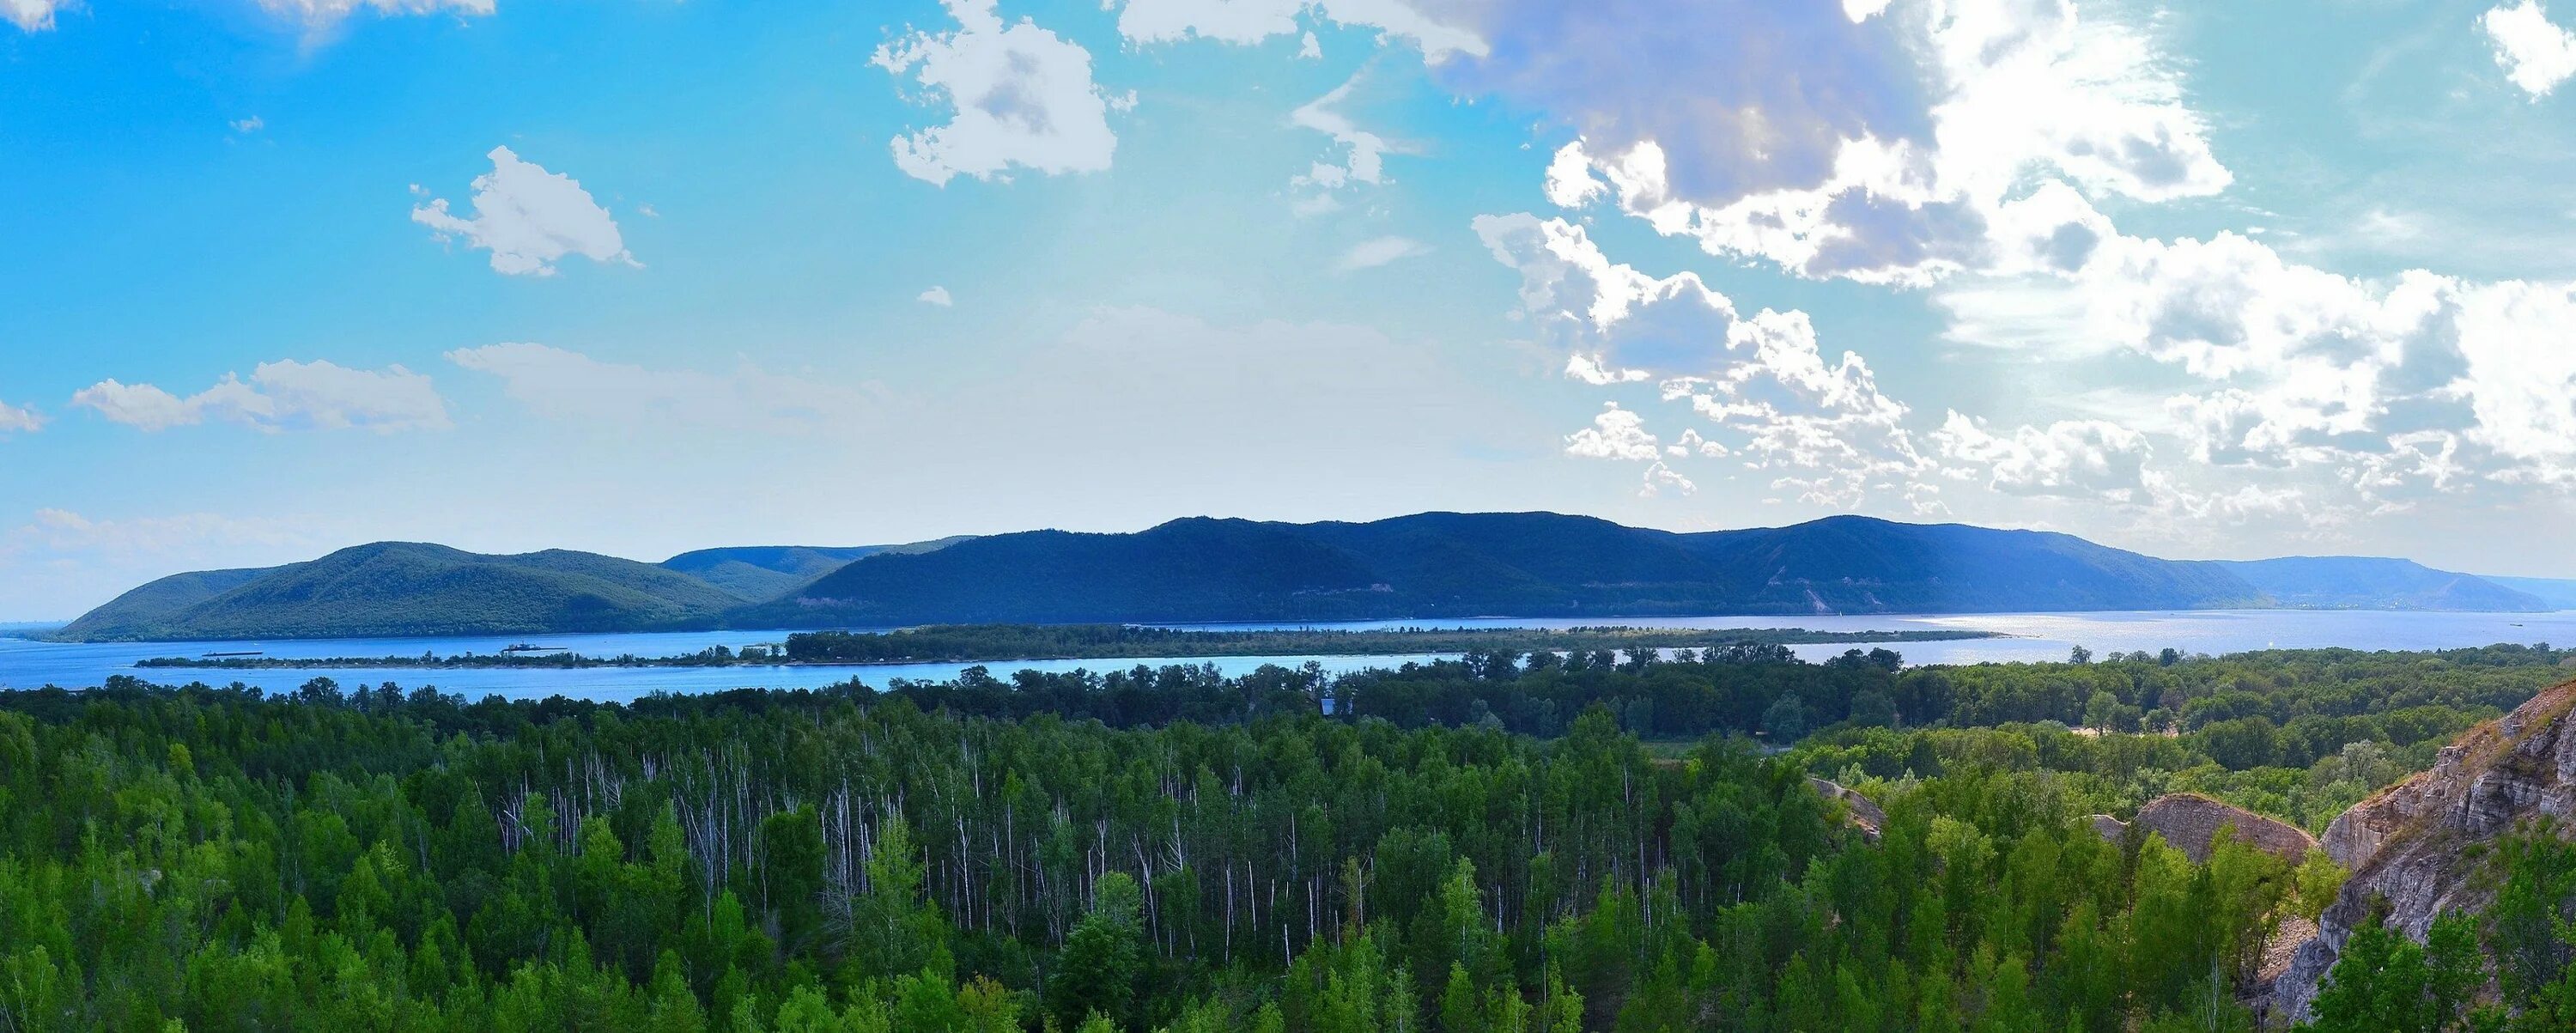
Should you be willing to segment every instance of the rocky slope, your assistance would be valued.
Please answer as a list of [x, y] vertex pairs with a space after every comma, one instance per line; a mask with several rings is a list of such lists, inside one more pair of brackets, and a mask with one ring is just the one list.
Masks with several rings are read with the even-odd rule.
[[2563, 820], [2576, 813], [2576, 732], [2566, 719], [2576, 702], [2576, 681], [2550, 688], [2499, 720], [2477, 727], [2440, 753], [2435, 766], [2363, 801], [2328, 825], [2323, 849], [2353, 872], [2335, 902], [2322, 915], [2316, 935], [2301, 946], [2273, 992], [2272, 1014], [2288, 1022], [2305, 1021], [2318, 988], [2357, 923], [2368, 920], [2374, 896], [2388, 901], [2390, 924], [2420, 942], [2436, 917], [2453, 910], [2477, 910], [2487, 903], [2475, 866], [2461, 862], [2463, 846], [2508, 832], [2517, 822], [2546, 815]]
[[1847, 821], [1861, 830], [1867, 842], [1877, 842], [1886, 820], [1883, 810], [1866, 797], [1857, 792], [1830, 780], [1810, 776], [1807, 781], [1813, 790], [1830, 800], [1837, 800], [1845, 804]]
[[2298, 864], [2318, 842], [2294, 826], [2198, 794], [2179, 793], [2162, 796], [2141, 807], [2133, 823], [2124, 823], [2109, 815], [2092, 815], [2090, 820], [2098, 835], [2118, 844], [2132, 825], [2161, 835], [2166, 843], [2184, 852], [2194, 863], [2206, 862], [2220, 828], [2233, 825], [2236, 839]]

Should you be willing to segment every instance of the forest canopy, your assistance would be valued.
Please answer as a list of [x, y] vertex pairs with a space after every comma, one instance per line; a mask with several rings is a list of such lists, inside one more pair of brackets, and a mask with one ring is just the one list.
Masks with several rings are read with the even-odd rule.
[[[0, 692], [0, 1029], [167, 1028], [1125, 1030], [2206, 1029], [2251, 1029], [2265, 943], [2338, 884], [2330, 865], [2223, 842], [2200, 864], [2155, 837], [2103, 838], [2085, 819], [2191, 787], [2314, 827], [2327, 807], [2419, 768], [2447, 736], [2559, 679], [2560, 652], [2512, 647], [2438, 654], [2276, 653], [2215, 659], [2133, 655], [2093, 663], [1910, 669], [1881, 649], [1811, 665], [1751, 644], [1677, 658], [1489, 655], [1338, 678], [1275, 666], [1237, 679], [1189, 666], [790, 692], [748, 691], [634, 702], [467, 700], [430, 689], [312, 683], [293, 695], [118, 679], [95, 690]], [[2461, 973], [2373, 946], [2368, 969], [2339, 970], [2319, 1010], [2378, 986], [2356, 1015], [2401, 997], [2463, 1024], [2470, 1010], [2411, 972]], [[2524, 917], [2507, 953], [2514, 987], [2545, 987], [2565, 976], [2563, 933]], [[2515, 906], [2543, 915], [2576, 881], [2533, 864]], [[1866, 828], [1809, 782], [1821, 774], [1859, 790], [1885, 812]], [[2533, 988], [2524, 1016], [2561, 1015]]]

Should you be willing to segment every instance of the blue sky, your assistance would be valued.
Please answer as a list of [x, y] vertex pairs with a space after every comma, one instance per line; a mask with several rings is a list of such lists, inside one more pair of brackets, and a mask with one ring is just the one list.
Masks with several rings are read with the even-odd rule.
[[68, 617], [146, 578], [189, 568], [277, 563], [384, 537], [502, 552], [564, 546], [650, 559], [710, 544], [884, 542], [1045, 526], [1126, 531], [1185, 514], [1353, 520], [1427, 509], [1553, 509], [1677, 529], [1779, 524], [1837, 512], [2058, 529], [2169, 556], [2388, 553], [2478, 572], [2576, 575], [2567, 520], [2576, 469], [2576, 67], [2576, 8], [2371, 0], [2175, 6], [2082, 0], [1323, 0], [1154, 0], [829, 4], [654, 0], [0, 0], [0, 471], [0, 620]]

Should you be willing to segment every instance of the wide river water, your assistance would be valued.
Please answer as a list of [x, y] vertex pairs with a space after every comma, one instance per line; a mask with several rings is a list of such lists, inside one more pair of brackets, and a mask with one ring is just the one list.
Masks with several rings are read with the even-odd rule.
[[[946, 680], [971, 663], [696, 668], [454, 669], [393, 668], [232, 670], [136, 668], [148, 658], [259, 650], [272, 657], [333, 658], [495, 653], [522, 640], [593, 656], [673, 657], [720, 645], [733, 648], [782, 640], [782, 632], [712, 632], [488, 637], [69, 644], [0, 637], [0, 688], [89, 687], [116, 673], [158, 682], [246, 683], [285, 692], [318, 675], [348, 686], [390, 681], [409, 689], [425, 684], [477, 698], [491, 693], [515, 697], [569, 696], [620, 702], [658, 691], [685, 693], [741, 688], [815, 688], [856, 678], [880, 688], [892, 679]], [[1816, 630], [1984, 630], [2013, 637], [1890, 644], [1912, 664], [2063, 660], [2077, 644], [2099, 653], [2174, 648], [2192, 653], [2222, 654], [2260, 649], [2342, 647], [2371, 650], [2423, 650], [2507, 643], [2576, 643], [2576, 611], [2530, 614], [2253, 610], [2222, 611], [2043, 613], [1918, 616], [1758, 616], [1552, 620], [1498, 618], [1291, 625], [1249, 624], [1188, 625], [1206, 629], [1457, 627], [1565, 627], [1606, 624], [1709, 629], [1801, 627]], [[1000, 676], [1019, 669], [1111, 671], [1142, 664], [1213, 663], [1231, 675], [1272, 663], [1293, 667], [1313, 659], [1334, 673], [1437, 659], [1424, 655], [1310, 656], [990, 661], [984, 664]], [[1800, 656], [1817, 661], [1852, 647], [1845, 645], [1793, 646]]]

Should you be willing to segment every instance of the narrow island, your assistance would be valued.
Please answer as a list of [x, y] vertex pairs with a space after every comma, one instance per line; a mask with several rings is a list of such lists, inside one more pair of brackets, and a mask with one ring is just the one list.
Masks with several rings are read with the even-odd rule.
[[1800, 628], [1689, 629], [1620, 627], [1333, 630], [1200, 630], [1091, 623], [1087, 625], [941, 625], [882, 632], [822, 631], [793, 633], [780, 644], [714, 648], [675, 657], [593, 656], [567, 651], [537, 651], [515, 646], [503, 653], [325, 658], [213, 655], [145, 659], [137, 667], [215, 669], [387, 668], [416, 669], [762, 666], [786, 665], [849, 666], [895, 663], [982, 662], [1069, 659], [1142, 659], [1235, 656], [1300, 656], [1627, 651], [1650, 649], [1714, 649], [1740, 645], [1871, 644], [2001, 637], [1996, 633], [1976, 630], [1816, 631]]

